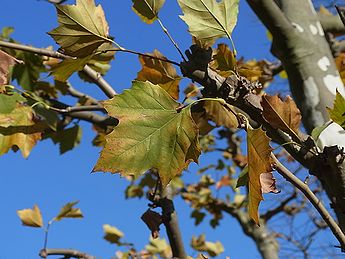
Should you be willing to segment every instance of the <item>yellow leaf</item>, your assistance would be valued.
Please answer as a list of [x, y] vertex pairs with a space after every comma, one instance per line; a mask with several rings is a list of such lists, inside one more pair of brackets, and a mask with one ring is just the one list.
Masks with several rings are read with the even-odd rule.
[[42, 227], [43, 225], [43, 221], [41, 213], [39, 207], [36, 205], [34, 205], [33, 209], [28, 209], [18, 210], [17, 213], [22, 222], [23, 225], [33, 227]]
[[31, 107], [23, 106], [19, 106], [9, 113], [5, 114], [0, 114], [0, 155], [7, 153], [10, 149], [14, 146], [18, 147], [21, 151], [24, 158], [27, 158], [30, 153], [32, 149], [41, 138], [41, 133], [45, 127], [42, 123], [36, 123], [34, 120], [34, 116], [33, 111]]
[[[153, 59], [149, 57], [139, 56], [139, 59], [142, 66], [142, 70], [138, 72], [136, 80], [143, 81], [149, 81], [154, 84], [158, 84], [160, 86], [166, 91], [168, 92], [170, 96], [177, 100], [179, 97], [179, 84], [181, 77], [177, 73], [175, 69], [172, 64], [165, 62], [161, 60]], [[158, 50], [154, 50], [154, 52], [149, 54], [159, 58], [166, 59]]]
[[226, 103], [222, 104], [220, 102], [216, 101], [205, 101], [204, 104], [204, 108], [209, 119], [216, 123], [217, 126], [224, 126], [228, 128], [237, 128], [238, 126], [238, 121], [236, 117], [230, 110], [234, 111], [234, 107]]
[[54, 219], [54, 220], [59, 221], [64, 218], [83, 218], [83, 215], [80, 209], [78, 208], [74, 208], [72, 207], [78, 203], [78, 201], [74, 202], [68, 203], [65, 205], [64, 205], [60, 212]]
[[270, 139], [261, 128], [256, 129], [252, 129], [248, 128], [247, 131], [248, 164], [249, 190], [249, 198], [248, 207], [249, 215], [259, 226], [259, 217], [258, 212], [259, 204], [263, 199], [262, 192], [262, 188], [260, 180], [260, 175], [263, 173], [267, 173], [272, 171], [272, 164], [271, 153], [272, 149], [269, 144]]
[[214, 51], [213, 62], [211, 62], [210, 67], [215, 69], [215, 70], [219, 72], [219, 74], [225, 77], [231, 76], [230, 75], [235, 72], [234, 71], [236, 66], [236, 58], [235, 58], [233, 53], [227, 45], [222, 43], [223, 44], [218, 44], [218, 48]]
[[105, 232], [104, 239], [111, 243], [121, 244], [120, 243], [120, 238], [124, 236], [123, 232], [122, 232], [118, 229], [115, 227], [108, 224], [104, 224], [103, 226], [104, 234]]
[[164, 4], [165, 0], [132, 0], [133, 4], [132, 10], [146, 23], [150, 24], [154, 22], [158, 17], [158, 13], [161, 8]]

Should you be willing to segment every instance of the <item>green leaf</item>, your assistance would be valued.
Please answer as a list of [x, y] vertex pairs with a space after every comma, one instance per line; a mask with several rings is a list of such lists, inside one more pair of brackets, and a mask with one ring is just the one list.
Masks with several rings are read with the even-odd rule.
[[185, 21], [189, 27], [190, 33], [198, 40], [211, 46], [217, 39], [225, 36], [231, 39], [231, 34], [236, 24], [237, 20], [239, 0], [224, 0], [220, 1], [212, 0], [177, 0], [184, 14], [181, 19]]
[[60, 154], [62, 154], [66, 152], [71, 150], [80, 144], [80, 142], [82, 134], [82, 128], [77, 125], [75, 125], [75, 126], [46, 135], [45, 138], [51, 138], [55, 144], [59, 143], [60, 145]]
[[27, 101], [25, 100], [27, 99], [23, 97], [19, 94], [15, 92], [1, 93], [0, 91], [0, 114], [4, 114], [11, 113], [16, 107], [18, 103]]
[[206, 215], [206, 213], [202, 212], [201, 212], [198, 210], [193, 210], [192, 214], [191, 212], [191, 217], [195, 219], [195, 223], [193, 224], [198, 225], [203, 221], [203, 220]]
[[124, 236], [123, 232], [122, 232], [118, 229], [115, 227], [108, 224], [104, 224], [103, 226], [104, 234], [105, 232], [104, 239], [111, 243], [118, 244], [118, 245], [121, 244], [120, 239], [120, 238]]
[[154, 22], [158, 17], [158, 13], [161, 8], [164, 4], [165, 0], [132, 0], [133, 4], [132, 10], [146, 23], [150, 24]]
[[63, 219], [64, 218], [83, 218], [83, 215], [80, 209], [78, 208], [72, 208], [79, 202], [77, 201], [75, 202], [67, 203], [67, 204], [63, 206], [63, 207], [60, 211], [58, 215], [54, 218], [55, 221], [59, 221]]
[[37, 227], [42, 227], [43, 225], [43, 221], [41, 213], [39, 207], [36, 205], [34, 205], [33, 209], [28, 209], [18, 210], [17, 213], [22, 222], [22, 223], [24, 226]]
[[179, 104], [172, 99], [167, 92], [160, 87], [149, 82], [144, 82], [134, 81], [131, 89], [127, 90], [111, 99], [104, 102], [104, 106], [109, 115], [119, 119], [119, 124], [110, 134], [106, 136], [106, 144], [93, 171], [100, 171], [116, 173], [118, 172], [124, 175], [132, 175], [136, 178], [147, 170], [153, 168], [157, 169], [163, 185], [165, 187], [174, 176], [181, 174], [182, 170], [188, 166], [191, 161], [197, 162], [200, 151], [197, 139], [198, 135], [197, 127], [191, 117], [190, 107], [187, 107], [178, 111]]
[[10, 113], [6, 114], [0, 114], [0, 155], [7, 153], [10, 149], [14, 146], [18, 147], [21, 151], [24, 158], [27, 158], [31, 151], [34, 145], [36, 145], [37, 141], [41, 139], [41, 133], [44, 129], [43, 124], [35, 122], [33, 111], [31, 107], [19, 106]]
[[113, 42], [108, 36], [108, 32], [109, 28], [101, 5], [96, 6], [93, 0], [77, 0], [75, 5], [55, 5], [57, 10], [59, 26], [50, 32], [49, 33], [54, 39], [64, 50], [67, 55], [78, 57], [85, 57], [91, 54], [101, 45], [106, 42], [113, 43]]
[[243, 186], [247, 186], [249, 180], [248, 173], [248, 166], [246, 166], [241, 172], [239, 176], [237, 181], [235, 189], [236, 188]]
[[320, 126], [313, 129], [311, 135], [312, 137], [315, 141], [318, 140], [318, 139], [320, 135], [332, 122], [333, 121], [329, 121], [324, 124]]
[[73, 73], [78, 71], [83, 70], [84, 66], [91, 60], [92, 56], [88, 56], [84, 58], [70, 59], [66, 59], [56, 64], [51, 66], [51, 73], [57, 81], [65, 82]]
[[333, 109], [327, 108], [329, 114], [331, 119], [345, 129], [345, 99], [337, 90], [336, 95], [336, 97], [334, 101], [334, 104]]

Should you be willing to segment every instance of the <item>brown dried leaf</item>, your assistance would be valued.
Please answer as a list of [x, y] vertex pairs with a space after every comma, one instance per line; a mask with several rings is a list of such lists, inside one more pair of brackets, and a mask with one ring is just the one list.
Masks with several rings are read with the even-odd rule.
[[221, 103], [216, 101], [204, 101], [204, 108], [206, 112], [207, 117], [211, 120], [216, 123], [217, 126], [224, 126], [228, 128], [237, 128], [238, 126], [238, 121], [236, 117], [230, 110], [234, 110], [234, 108], [230, 105], [226, 103], [224, 104]]
[[[136, 80], [143, 81], [150, 81], [151, 83], [160, 85], [164, 90], [168, 92], [170, 96], [177, 100], [179, 97], [179, 84], [181, 77], [177, 73], [175, 68], [169, 63], [165, 62], [161, 60], [153, 59], [149, 57], [139, 56], [139, 59], [142, 66], [142, 70], [138, 72]], [[158, 50], [154, 50], [154, 52], [149, 54], [162, 59], [166, 59]]]
[[268, 172], [260, 174], [260, 178], [261, 188], [262, 193], [278, 193], [281, 192], [277, 189], [276, 184], [276, 180], [273, 176], [273, 173], [271, 172]]
[[141, 216], [141, 218], [145, 223], [151, 231], [152, 238], [156, 239], [157, 238], [159, 237], [160, 226], [162, 223], [162, 217], [160, 214], [149, 209]]
[[299, 127], [301, 120], [301, 114], [299, 110], [291, 97], [287, 96], [286, 100], [282, 101], [278, 95], [272, 96], [264, 95], [261, 103], [263, 107], [263, 116], [273, 127], [278, 128], [291, 135], [294, 135], [294, 133], [298, 133]]
[[9, 83], [8, 78], [8, 77], [10, 70], [11, 67], [18, 63], [22, 63], [20, 61], [1, 50], [0, 51], [0, 86], [5, 85]]
[[249, 215], [259, 226], [259, 217], [258, 213], [259, 203], [263, 200], [262, 193], [262, 187], [260, 179], [262, 173], [268, 173], [272, 171], [272, 164], [271, 153], [272, 149], [269, 144], [270, 139], [261, 128], [256, 129], [252, 129], [248, 128], [247, 131], [248, 160], [248, 166], [249, 188], [249, 198], [248, 207]]

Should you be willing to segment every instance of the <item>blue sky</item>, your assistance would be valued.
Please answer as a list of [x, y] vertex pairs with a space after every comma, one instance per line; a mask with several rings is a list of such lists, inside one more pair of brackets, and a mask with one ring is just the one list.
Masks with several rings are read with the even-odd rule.
[[[42, 141], [35, 147], [27, 160], [23, 159], [20, 153], [11, 152], [0, 157], [1, 170], [0, 179], [0, 202], [2, 206], [0, 239], [3, 243], [0, 252], [0, 259], [13, 259], [36, 258], [43, 245], [43, 230], [21, 226], [15, 210], [32, 207], [35, 203], [41, 208], [45, 223], [59, 212], [61, 206], [70, 201], [80, 200], [79, 206], [84, 213], [85, 219], [68, 219], [54, 224], [50, 231], [48, 247], [55, 248], [74, 248], [104, 258], [114, 256], [115, 247], [102, 239], [103, 235], [102, 224], [109, 224], [117, 227], [125, 233], [124, 240], [135, 244], [138, 249], [144, 248], [149, 236], [149, 231], [140, 219], [141, 214], [147, 209], [147, 200], [124, 200], [124, 190], [128, 183], [117, 175], [103, 174], [90, 174], [101, 150], [91, 145], [94, 134], [89, 124], [83, 122], [83, 135], [81, 145], [72, 151], [60, 156], [58, 149], [50, 140]], [[95, 1], [103, 6], [110, 28], [110, 33], [121, 46], [142, 52], [151, 52], [156, 48], [172, 60], [180, 61], [179, 55], [156, 23], [149, 25], [144, 24], [131, 9], [131, 1], [105, 1]], [[0, 27], [12, 26], [16, 29], [12, 36], [20, 42], [38, 47], [56, 46], [47, 33], [58, 25], [54, 6], [43, 1], [27, 0], [1, 0], [2, 11]], [[221, 226], [214, 230], [208, 226], [208, 220], [196, 227], [189, 217], [190, 209], [183, 201], [177, 199], [176, 206], [188, 254], [194, 255], [188, 245], [192, 235], [204, 233], [209, 241], [221, 240], [226, 250], [219, 258], [224, 258], [226, 254], [232, 258], [259, 258], [258, 253], [253, 242], [242, 234], [240, 227], [236, 221], [227, 216], [221, 222]], [[241, 1], [239, 17], [233, 36], [239, 56], [258, 59], [265, 58], [272, 59], [269, 50], [270, 44], [266, 37], [266, 31], [244, 1]], [[140, 68], [137, 56], [123, 53], [118, 53], [106, 78], [118, 92], [130, 86]], [[162, 20], [182, 49], [187, 49], [191, 43], [191, 38], [184, 23], [178, 16], [181, 12], [176, 1], [167, 1], [160, 14]], [[74, 75], [71, 80], [74, 87], [99, 99], [107, 99], [96, 86], [79, 81]], [[196, 171], [198, 166], [192, 165], [190, 171]], [[201, 163], [207, 163], [206, 158], [200, 157]], [[185, 85], [190, 82], [184, 79], [181, 85]], [[189, 179], [194, 173], [187, 173]], [[208, 156], [207, 159], [217, 159]], [[163, 227], [161, 233], [165, 236]]]

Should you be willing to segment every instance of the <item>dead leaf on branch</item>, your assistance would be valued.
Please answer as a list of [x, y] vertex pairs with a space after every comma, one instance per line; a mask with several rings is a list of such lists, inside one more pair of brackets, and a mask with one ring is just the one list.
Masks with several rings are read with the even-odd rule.
[[28, 209], [18, 210], [17, 213], [22, 222], [22, 223], [24, 226], [37, 227], [42, 227], [43, 225], [43, 221], [41, 213], [39, 207], [36, 205], [34, 205], [33, 209]]
[[267, 122], [269, 122], [274, 128], [278, 128], [291, 135], [291, 136], [295, 136], [299, 132], [299, 128], [301, 120], [301, 114], [295, 103], [291, 97], [287, 96], [283, 102], [278, 95], [273, 96], [265, 95], [262, 99], [261, 103], [263, 107], [263, 116]]
[[93, 171], [99, 171], [116, 173], [120, 173], [125, 176], [131, 175], [137, 177], [144, 173], [149, 169], [153, 168], [157, 169], [163, 186], [166, 186], [176, 175], [180, 175], [182, 171], [186, 168], [191, 161], [197, 162], [200, 154], [200, 148], [198, 142], [198, 129], [191, 117], [190, 106], [178, 111], [179, 104], [172, 99], [167, 92], [157, 85], [154, 85], [149, 82], [134, 81], [131, 89], [127, 90], [111, 99], [104, 102], [104, 106], [109, 115], [119, 119], [119, 124], [111, 133], [106, 136], [106, 144]]
[[[139, 60], [142, 66], [142, 70], [138, 72], [136, 80], [141, 81], [149, 81], [154, 84], [156, 84], [160, 86], [170, 94], [170, 96], [176, 100], [179, 98], [179, 83], [182, 78], [178, 75], [175, 69], [172, 64], [159, 60], [148, 57], [143, 56], [139, 56]], [[154, 52], [149, 54], [159, 58], [166, 59], [158, 50], [154, 50]]]
[[263, 195], [262, 197], [263, 190], [271, 189], [271, 183], [272, 182], [268, 181], [269, 186], [261, 186], [267, 182], [260, 182], [261, 174], [266, 173], [272, 173], [272, 164], [271, 153], [272, 149], [269, 144], [270, 138], [266, 134], [261, 128], [255, 129], [247, 128], [247, 138], [248, 160], [248, 176], [249, 194], [248, 209], [249, 215], [259, 226], [259, 219], [258, 210], [261, 200], [263, 200]]
[[8, 79], [11, 67], [15, 65], [16, 64], [23, 63], [18, 60], [5, 52], [1, 50], [0, 51], [0, 86], [5, 85], [9, 83]]
[[149, 209], [141, 216], [141, 218], [151, 231], [152, 238], [155, 239], [159, 237], [160, 225], [162, 224], [163, 220], [162, 221], [162, 216], [158, 213]]

